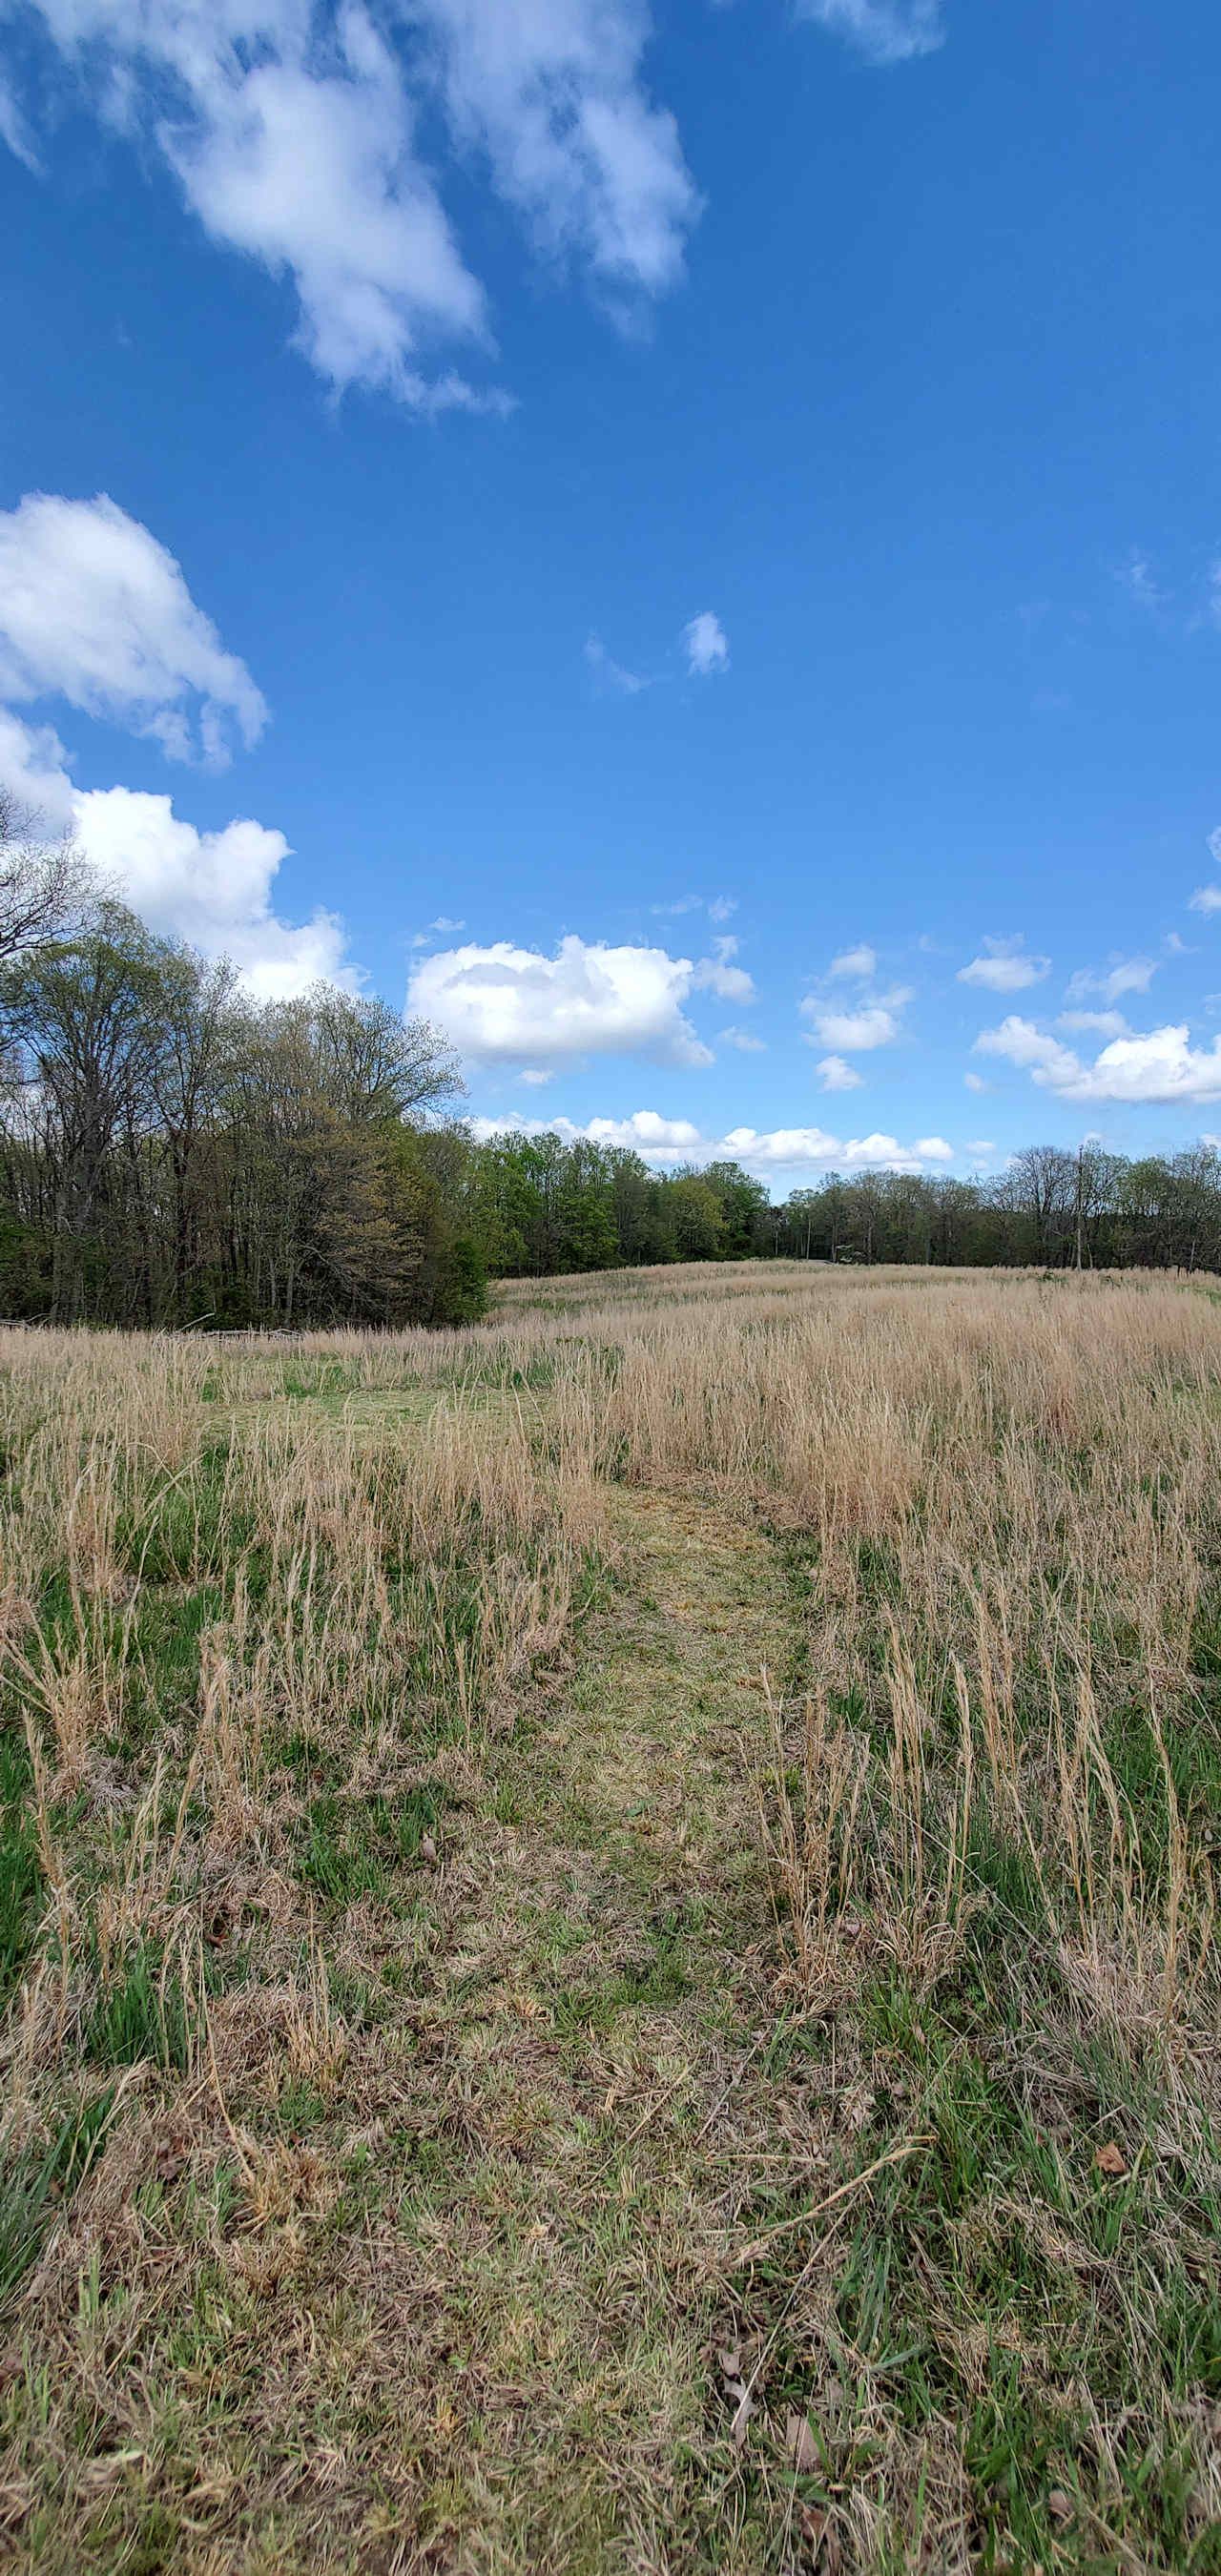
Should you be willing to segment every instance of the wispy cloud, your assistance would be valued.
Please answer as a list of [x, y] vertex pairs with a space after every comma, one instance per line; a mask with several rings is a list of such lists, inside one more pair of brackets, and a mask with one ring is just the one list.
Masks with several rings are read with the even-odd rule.
[[946, 40], [940, 0], [798, 0], [797, 15], [849, 40], [872, 65], [884, 67], [919, 58], [937, 50]]
[[1027, 988], [1044, 979], [1050, 971], [1051, 961], [1048, 957], [1028, 953], [1020, 935], [1006, 938], [985, 937], [981, 944], [981, 953], [957, 971], [957, 979], [965, 984], [1000, 992], [1011, 992]]
[[[1221, 911], [1221, 882], [1197, 888], [1190, 898], [1190, 909], [1205, 915]], [[1208, 835], [1207, 846], [1211, 857], [1217, 865], [1221, 867], [1221, 826]]]
[[1079, 969], [1072, 975], [1065, 989], [1065, 1001], [1071, 1004], [1087, 1001], [1095, 996], [1112, 1006], [1128, 993], [1146, 993], [1158, 966], [1157, 961], [1144, 957], [1125, 958], [1114, 953], [1103, 968], [1095, 969]]
[[682, 630], [682, 642], [686, 653], [689, 671], [693, 676], [706, 677], [726, 671], [729, 666], [729, 647], [725, 632], [717, 616], [712, 611], [703, 611], [691, 618]]
[[[583, 270], [604, 310], [623, 310], [664, 293], [681, 277], [685, 240], [700, 207], [671, 113], [652, 102], [641, 68], [650, 19], [638, 0], [540, 0], [527, 7], [496, 0], [389, 0], [375, 12], [360, 0], [320, 13], [293, 0], [251, 0], [221, 8], [200, 0], [31, 0], [31, 5], [102, 120], [167, 162], [190, 207], [211, 239], [291, 281], [298, 302], [297, 346], [330, 384], [375, 386], [422, 410], [506, 407], [503, 393], [480, 390], [437, 353], [457, 348], [466, 365], [494, 357], [485, 289], [465, 261], [446, 201], [440, 137], [448, 131], [455, 172], [477, 165], [547, 267]], [[17, 101], [10, 97], [2, 129], [12, 148], [32, 154]], [[427, 157], [417, 139], [426, 118], [431, 132]]]
[[634, 697], [652, 685], [648, 679], [631, 671], [613, 659], [597, 635], [591, 633], [584, 646], [584, 657], [598, 685], [606, 691]]
[[740, 943], [734, 936], [722, 935], [713, 942], [713, 955], [697, 962], [692, 978], [692, 989], [710, 991], [720, 999], [738, 1003], [751, 1003], [757, 998], [752, 976], [733, 962], [738, 954]]
[[870, 980], [876, 972], [877, 962], [876, 951], [869, 945], [863, 942], [835, 956], [827, 972], [832, 979]]

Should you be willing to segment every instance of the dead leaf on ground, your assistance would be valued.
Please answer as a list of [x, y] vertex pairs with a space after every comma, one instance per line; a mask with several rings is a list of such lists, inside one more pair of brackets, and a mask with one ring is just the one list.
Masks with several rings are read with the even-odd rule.
[[842, 2551], [829, 2514], [824, 2510], [803, 2506], [799, 2511], [798, 2523], [801, 2539], [819, 2566], [830, 2576], [837, 2576], [842, 2564]]
[[1127, 2162], [1117, 2144], [1111, 2140], [1096, 2150], [1095, 2163], [1097, 2170], [1106, 2176], [1116, 2178], [1126, 2176], [1129, 2170]]
[[738, 2381], [727, 2382], [727, 2394], [738, 2400], [730, 2428], [731, 2438], [736, 2448], [741, 2449], [745, 2442], [750, 2419], [757, 2410], [755, 2401], [748, 2386]]
[[817, 2442], [807, 2417], [790, 2409], [786, 2417], [785, 2432], [785, 2450], [797, 2474], [809, 2474], [817, 2468], [820, 2456]]
[[721, 2348], [718, 2354], [718, 2363], [722, 2374], [725, 2396], [734, 2403], [735, 2410], [730, 2427], [731, 2440], [739, 2450], [744, 2444], [750, 2419], [757, 2410], [752, 2390], [743, 2377], [743, 2355], [739, 2346]]
[[1048, 2491], [1047, 2502], [1048, 2512], [1056, 2522], [1064, 2522], [1070, 2519], [1073, 2511], [1072, 2499], [1062, 2487], [1054, 2487]]

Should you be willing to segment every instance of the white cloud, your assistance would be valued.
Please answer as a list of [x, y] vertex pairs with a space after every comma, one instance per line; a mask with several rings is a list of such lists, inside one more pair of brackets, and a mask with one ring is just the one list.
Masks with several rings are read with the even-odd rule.
[[847, 950], [834, 958], [828, 971], [830, 977], [869, 981], [875, 975], [877, 963], [876, 953], [870, 945], [862, 943]]
[[939, 0], [798, 0], [798, 15], [850, 40], [873, 65], [886, 66], [926, 55], [938, 49], [946, 39]]
[[710, 899], [691, 893], [668, 902], [655, 903], [649, 908], [655, 917], [680, 917], [705, 908], [711, 922], [717, 926], [726, 923], [738, 909], [738, 900], [721, 894]]
[[975, 1094], [985, 1094], [990, 1091], [991, 1087], [982, 1077], [972, 1071], [967, 1071], [963, 1077], [965, 1087]]
[[1005, 1057], [1021, 1068], [1032, 1070], [1040, 1080], [1049, 1080], [1056, 1076], [1070, 1080], [1080, 1069], [1078, 1058], [1050, 1034], [1039, 1030], [1036, 1025], [1016, 1015], [1009, 1015], [997, 1029], [982, 1031], [974, 1043], [977, 1052]]
[[1128, 1024], [1123, 1014], [1114, 1010], [1066, 1010], [1059, 1015], [1057, 1026], [1071, 1033], [1092, 1033], [1108, 1038], [1128, 1034]]
[[757, 999], [754, 983], [749, 973], [732, 963], [738, 952], [740, 942], [733, 936], [721, 936], [713, 942], [714, 956], [698, 961], [693, 973], [691, 986], [695, 990], [709, 990], [722, 1000], [747, 1004]]
[[228, 954], [257, 998], [280, 999], [304, 990], [319, 977], [354, 985], [359, 979], [344, 962], [345, 935], [338, 917], [320, 908], [303, 926], [288, 925], [272, 911], [272, 883], [290, 848], [283, 834], [248, 819], [235, 820], [219, 832], [203, 833], [173, 813], [170, 797], [115, 788], [75, 793], [72, 800], [76, 837], [87, 858], [114, 884], [152, 929], [187, 941], [212, 956]]
[[0, 76], [0, 141], [33, 173], [38, 174], [40, 166], [28, 126], [7, 79]]
[[706, 676], [727, 670], [729, 666], [729, 650], [727, 638], [718, 618], [710, 611], [704, 611], [693, 617], [682, 629], [682, 640], [687, 656], [689, 672], [694, 676]]
[[437, 954], [413, 967], [409, 989], [409, 1009], [445, 1028], [461, 1052], [475, 1061], [557, 1061], [588, 1053], [646, 1056], [657, 1062], [698, 1066], [712, 1062], [712, 1055], [683, 1015], [682, 1006], [692, 988], [696, 971], [690, 959], [673, 959], [663, 949], [587, 943], [572, 934], [562, 940], [554, 958], [502, 942], [484, 947], [468, 945]]
[[994, 1140], [986, 1139], [968, 1140], [964, 1150], [968, 1156], [974, 1158], [985, 1158], [995, 1153], [996, 1147]]
[[[1189, 908], [1205, 915], [1221, 911], [1221, 886], [1212, 885], [1199, 888], [1191, 895]], [[1221, 866], [1221, 826], [1208, 835], [1207, 844], [1210, 855], [1217, 864]], [[1217, 603], [1221, 611], [1221, 564], [1214, 568], [1214, 579], [1218, 582]]]
[[749, 1032], [735, 1026], [731, 1026], [719, 1031], [719, 1042], [726, 1044], [742, 1053], [767, 1052], [766, 1042]]
[[[191, 757], [196, 737], [214, 766], [227, 758], [226, 726], [251, 743], [267, 721], [265, 704], [243, 663], [223, 649], [213, 625], [194, 604], [178, 566], [147, 530], [105, 499], [81, 504], [38, 494], [0, 518], [0, 692], [19, 701], [50, 694], [159, 740], [169, 757]], [[322, 977], [354, 985], [360, 980], [345, 958], [345, 932], [337, 916], [320, 907], [304, 925], [287, 924], [272, 908], [273, 881], [290, 848], [284, 834], [246, 817], [205, 833], [175, 814], [169, 797], [114, 787], [81, 792], [72, 786], [65, 749], [51, 727], [34, 727], [0, 703], [0, 780], [43, 814], [50, 828], [71, 827], [85, 856], [154, 930], [233, 960], [249, 989], [262, 999], [284, 998]]]
[[423, 930], [414, 934], [409, 943], [411, 950], [425, 949], [439, 936], [449, 936], [460, 933], [466, 926], [466, 921], [443, 916], [438, 917]]
[[822, 1087], [827, 1092], [842, 1092], [862, 1086], [863, 1078], [842, 1055], [830, 1054], [820, 1060], [816, 1068]]
[[684, 238], [698, 207], [672, 115], [648, 103], [639, 68], [651, 25], [642, 0], [398, 0], [406, 23], [421, 21], [434, 35], [445, 102], [457, 142], [486, 155], [498, 193], [524, 216], [537, 248], [549, 260], [573, 258], [585, 261], [604, 292], [660, 294], [682, 274]]
[[51, 726], [31, 727], [0, 704], [0, 781], [18, 800], [42, 816], [53, 831], [63, 827], [71, 820], [71, 784], [67, 771], [67, 752]]
[[56, 694], [86, 714], [110, 719], [160, 741], [167, 757], [187, 760], [200, 753], [213, 765], [225, 765], [232, 729], [250, 746], [267, 721], [266, 704], [242, 661], [224, 649], [210, 619], [194, 604], [179, 565], [151, 534], [103, 494], [90, 502], [32, 493], [0, 518], [0, 698], [21, 703]]
[[1128, 561], [1117, 569], [1115, 576], [1116, 582], [1136, 605], [1151, 610], [1162, 607], [1164, 595], [1152, 573], [1148, 560], [1138, 549], [1133, 549]]
[[980, 1051], [1000, 1055], [1030, 1071], [1034, 1081], [1065, 1099], [1077, 1101], [1113, 1100], [1131, 1103], [1182, 1103], [1221, 1098], [1221, 1036], [1206, 1050], [1193, 1050], [1187, 1025], [1167, 1026], [1142, 1035], [1129, 1034], [1110, 1040], [1092, 1065], [1083, 1064], [1074, 1052], [1028, 1022], [1012, 1015], [998, 1029], [982, 1032], [976, 1043]]
[[587, 638], [584, 648], [584, 656], [598, 686], [603, 691], [633, 696], [646, 690], [651, 685], [647, 679], [618, 664], [610, 655], [596, 634], [592, 634]]
[[736, 1160], [763, 1174], [788, 1169], [883, 1168], [914, 1173], [953, 1159], [953, 1149], [940, 1137], [928, 1138], [909, 1148], [885, 1133], [844, 1141], [815, 1126], [760, 1132], [742, 1125], [719, 1137], [706, 1136], [692, 1121], [666, 1118], [653, 1110], [641, 1110], [626, 1118], [594, 1118], [582, 1127], [562, 1116], [549, 1120], [526, 1120], [516, 1113], [507, 1118], [472, 1118], [468, 1124], [479, 1141], [499, 1134], [557, 1134], [567, 1142], [578, 1138], [635, 1151], [661, 1167], [720, 1159]]
[[1080, 969], [1073, 974], [1066, 988], [1065, 999], [1071, 1004], [1096, 996], [1111, 1006], [1129, 992], [1146, 992], [1157, 969], [1157, 962], [1143, 957], [1128, 959], [1113, 955], [1103, 970]]
[[440, 347], [490, 348], [484, 289], [465, 263], [435, 178], [416, 141], [419, 122], [440, 109], [460, 157], [483, 171], [550, 262], [584, 265], [604, 300], [656, 295], [681, 274], [684, 238], [699, 208], [671, 115], [649, 102], [639, 69], [650, 24], [637, 0], [390, 0], [375, 16], [358, 0], [348, 0], [328, 19], [299, 0], [33, 0], [50, 36], [91, 90], [100, 117], [163, 154], [209, 236], [292, 281], [299, 307], [298, 346], [331, 384], [376, 386], [427, 409], [492, 402], [435, 359]]
[[1051, 961], [1048, 957], [1026, 954], [1023, 939], [1019, 938], [985, 938], [982, 943], [982, 953], [957, 971], [957, 981], [999, 992], [1010, 992], [1024, 989], [1044, 979], [1050, 970]]
[[820, 1044], [837, 1053], [866, 1052], [896, 1041], [901, 1032], [900, 1012], [911, 997], [910, 989], [899, 987], [873, 999], [863, 998], [858, 1007], [841, 1007], [818, 995], [809, 995], [800, 1006], [801, 1015], [811, 1021], [812, 1029], [805, 1042]]
[[528, 1067], [522, 1069], [518, 1078], [523, 1085], [533, 1088], [542, 1088], [554, 1079], [554, 1068], [536, 1068]]

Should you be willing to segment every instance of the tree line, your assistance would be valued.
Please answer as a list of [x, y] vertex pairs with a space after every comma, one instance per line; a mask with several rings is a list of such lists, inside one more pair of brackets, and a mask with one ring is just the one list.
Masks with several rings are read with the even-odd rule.
[[1221, 1269], [1221, 1157], [1206, 1144], [1167, 1160], [1035, 1147], [1013, 1157], [1002, 1176], [974, 1182], [873, 1171], [831, 1176], [775, 1205], [765, 1185], [729, 1160], [657, 1175], [632, 1151], [552, 1134], [474, 1139], [456, 1111], [464, 1086], [444, 1038], [377, 999], [321, 983], [301, 999], [256, 1003], [230, 967], [155, 935], [85, 869], [69, 843], [49, 843], [12, 801], [0, 795], [0, 1314], [32, 1320], [220, 1327], [461, 1323], [484, 1311], [488, 1279], [695, 1260], [788, 1257], [826, 1261], [1109, 1266], [1131, 1264]]

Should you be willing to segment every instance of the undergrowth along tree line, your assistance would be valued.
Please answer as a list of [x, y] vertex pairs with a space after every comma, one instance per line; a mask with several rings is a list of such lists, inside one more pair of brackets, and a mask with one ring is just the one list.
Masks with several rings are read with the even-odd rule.
[[1166, 1160], [1032, 1147], [987, 1181], [880, 1171], [834, 1174], [774, 1206], [766, 1185], [729, 1160], [657, 1175], [635, 1151], [551, 1133], [474, 1138], [454, 1112], [464, 1085], [443, 1036], [378, 999], [320, 983], [303, 998], [256, 1002], [230, 966], [155, 935], [0, 792], [0, 1312], [17, 1319], [166, 1326], [462, 1325], [485, 1311], [487, 1277], [538, 1277], [698, 1260], [782, 1257], [871, 1263], [1221, 1268], [1221, 1155], [1207, 1143]]

